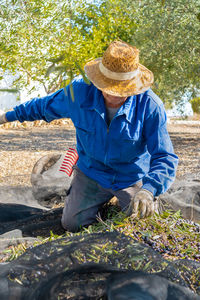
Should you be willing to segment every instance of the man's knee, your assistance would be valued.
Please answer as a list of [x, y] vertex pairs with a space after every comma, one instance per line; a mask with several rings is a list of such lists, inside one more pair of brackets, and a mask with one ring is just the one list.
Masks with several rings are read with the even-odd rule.
[[61, 222], [63, 228], [67, 231], [74, 232], [72, 233], [78, 232], [81, 228], [81, 224], [78, 223], [76, 219], [77, 218], [73, 216], [69, 217], [71, 216], [65, 216], [63, 213], [62, 217]]
[[71, 214], [67, 214], [69, 215], [63, 213], [61, 221], [62, 227], [66, 230], [74, 233], [80, 231], [80, 230], [82, 227], [86, 227], [90, 225], [96, 221], [95, 213], [91, 212], [91, 214], [89, 214], [84, 211], [82, 211], [75, 215]]

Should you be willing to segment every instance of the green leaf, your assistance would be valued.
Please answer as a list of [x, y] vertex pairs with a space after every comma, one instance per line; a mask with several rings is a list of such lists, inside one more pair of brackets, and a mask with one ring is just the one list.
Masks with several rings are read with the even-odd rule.
[[78, 68], [83, 78], [83, 80], [84, 80], [86, 84], [90, 85], [91, 83], [89, 79], [87, 77], [84, 71], [81, 67], [76, 61], [75, 63], [76, 67]]
[[74, 95], [73, 86], [71, 82], [69, 86], [70, 90], [70, 94], [73, 102], [75, 101]]
[[57, 63], [64, 60], [65, 56], [63, 55], [60, 56], [56, 58], [52, 58], [46, 59], [49, 61], [55, 64], [56, 63]]
[[13, 93], [18, 93], [19, 91], [20, 90], [14, 88], [12, 89], [11, 89], [7, 88], [9, 89], [5, 88], [0, 88], [0, 92], [4, 92]]
[[46, 72], [45, 77], [49, 77], [49, 75], [55, 71], [55, 64], [54, 63], [50, 66], [49, 66]]

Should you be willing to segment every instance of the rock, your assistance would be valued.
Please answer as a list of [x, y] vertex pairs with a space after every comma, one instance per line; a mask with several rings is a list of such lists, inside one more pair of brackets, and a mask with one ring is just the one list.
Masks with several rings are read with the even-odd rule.
[[60, 166], [64, 158], [65, 154], [49, 154], [51, 155], [46, 155], [39, 159], [34, 166], [32, 172], [31, 177], [31, 181], [33, 194], [40, 204], [46, 207], [52, 207], [52, 203], [60, 203], [66, 195], [71, 183], [73, 177], [73, 173], [70, 178], [66, 173], [59, 171]]
[[19, 244], [24, 243], [31, 244], [36, 241], [39, 241], [39, 239], [31, 237], [23, 237], [22, 234], [21, 230], [17, 229], [10, 231], [5, 233], [1, 235], [0, 236], [0, 251], [2, 251], [6, 248], [10, 246], [15, 246]]
[[[73, 176], [70, 177], [63, 172], [59, 171], [60, 166], [64, 158], [65, 154], [51, 154], [43, 157], [38, 160], [33, 169], [31, 177], [31, 181], [33, 190], [33, 194], [34, 196], [42, 206], [48, 207], [52, 207], [52, 203], [59, 203], [63, 201], [70, 186]], [[158, 210], [161, 211], [164, 209], [171, 209], [174, 211], [180, 210], [183, 218], [196, 222], [200, 222], [200, 173], [193, 174], [189, 173], [181, 177], [177, 178], [169, 190], [164, 194], [159, 196], [159, 202], [163, 206]]]
[[165, 208], [171, 209], [174, 211], [180, 210], [183, 218], [191, 220], [195, 222], [200, 222], [200, 173], [195, 173], [197, 174], [187, 174], [183, 177], [177, 178], [169, 190], [164, 194], [160, 196], [160, 201], [164, 204]]
[[45, 209], [45, 207], [40, 205], [33, 195], [32, 191], [32, 187], [26, 186], [1, 186], [0, 191], [0, 204], [11, 204], [24, 205], [28, 207], [33, 207], [41, 209]]

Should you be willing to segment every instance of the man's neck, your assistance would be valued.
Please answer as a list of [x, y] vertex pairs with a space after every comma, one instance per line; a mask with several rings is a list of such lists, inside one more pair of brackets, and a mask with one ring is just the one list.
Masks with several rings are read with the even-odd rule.
[[128, 97], [123, 97], [110, 95], [104, 92], [102, 92], [104, 98], [104, 102], [106, 106], [106, 107], [111, 108], [117, 108], [121, 107]]
[[105, 102], [105, 106], [108, 108], [120, 108], [123, 104], [125, 101], [119, 104], [114, 104], [108, 103], [110, 104], [106, 103], [106, 100]]

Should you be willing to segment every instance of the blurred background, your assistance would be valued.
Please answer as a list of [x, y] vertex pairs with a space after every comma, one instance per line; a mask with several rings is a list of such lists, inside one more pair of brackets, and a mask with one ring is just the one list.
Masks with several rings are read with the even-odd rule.
[[153, 87], [154, 92], [160, 96], [170, 117], [177, 116], [192, 116], [198, 119], [200, 112], [200, 0], [140, 0], [102, 0], [95, 1], [71, 0], [65, 1], [59, 0], [1, 0], [0, 5], [0, 109], [7, 110], [19, 103], [34, 97], [41, 96], [51, 93], [65, 86], [76, 76], [82, 72], [85, 63], [90, 60], [101, 56], [111, 41], [118, 39], [125, 41], [140, 49], [140, 62], [153, 71], [155, 79]]

